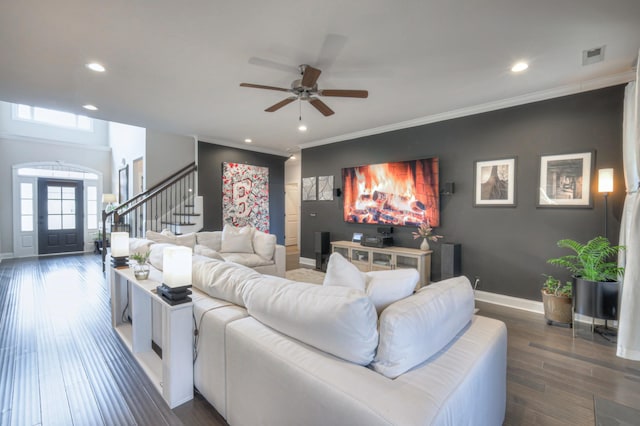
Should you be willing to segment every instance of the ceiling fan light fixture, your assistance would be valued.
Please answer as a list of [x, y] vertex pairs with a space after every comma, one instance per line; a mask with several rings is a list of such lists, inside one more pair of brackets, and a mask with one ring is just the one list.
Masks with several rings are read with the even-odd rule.
[[307, 127], [304, 123], [300, 122], [298, 128], [299, 131], [301, 132], [305, 132], [307, 131]]

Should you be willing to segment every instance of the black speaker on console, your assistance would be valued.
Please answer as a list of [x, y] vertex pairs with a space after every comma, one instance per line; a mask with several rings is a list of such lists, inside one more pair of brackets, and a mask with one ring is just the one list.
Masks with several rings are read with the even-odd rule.
[[441, 243], [441, 279], [443, 280], [448, 278], [460, 276], [461, 274], [461, 244], [457, 243]]
[[319, 270], [326, 271], [326, 262], [329, 256], [330, 252], [330, 232], [319, 232], [315, 232], [314, 249], [315, 254], [316, 258], [316, 269]]

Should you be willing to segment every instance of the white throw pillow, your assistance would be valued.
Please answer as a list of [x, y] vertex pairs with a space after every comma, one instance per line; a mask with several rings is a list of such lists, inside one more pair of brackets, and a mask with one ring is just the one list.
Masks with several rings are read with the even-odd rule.
[[225, 259], [216, 251], [204, 245], [196, 244], [194, 247], [194, 254], [207, 257], [210, 258], [224, 261]]
[[153, 241], [157, 243], [170, 244], [175, 244], [175, 236], [171, 235], [171, 236], [149, 230], [149, 231], [146, 232], [146, 239]]
[[365, 273], [367, 280], [366, 289], [366, 293], [371, 299], [379, 315], [387, 307], [393, 303], [409, 296], [413, 293], [416, 285], [419, 281], [419, 274], [417, 270], [413, 269], [396, 269], [387, 271], [374, 271]]
[[254, 253], [252, 241], [254, 228], [249, 226], [239, 227], [235, 227], [232, 225], [226, 224], [223, 229], [221, 243], [221, 252], [226, 253]]
[[372, 364], [374, 370], [390, 378], [394, 378], [420, 364], [436, 354], [457, 336], [471, 320], [474, 310], [474, 296], [469, 280], [463, 276], [430, 284], [411, 296], [392, 304], [381, 313], [379, 328], [380, 338], [377, 353]]
[[245, 305], [243, 298], [243, 289], [248, 286], [252, 286], [264, 276], [247, 267], [231, 262], [224, 262], [217, 260], [197, 256], [192, 262], [193, 268], [193, 286], [203, 291], [212, 297], [228, 301], [240, 306], [244, 307]]
[[129, 254], [143, 254], [151, 250], [150, 248], [155, 242], [147, 239], [135, 238], [129, 238]]
[[221, 245], [222, 231], [211, 231], [209, 232], [200, 232], [196, 233], [196, 244], [204, 245], [215, 251], [221, 251]]
[[364, 291], [366, 284], [366, 276], [358, 268], [346, 259], [339, 253], [334, 252], [330, 257], [328, 262], [326, 274], [323, 282], [323, 286], [337, 286], [353, 288]]
[[266, 233], [259, 230], [255, 228], [253, 235], [253, 249], [256, 254], [269, 261], [273, 259], [275, 251], [277, 240], [275, 235]]
[[257, 283], [244, 289], [243, 298], [249, 314], [262, 323], [280, 332], [335, 356], [360, 365], [368, 365], [373, 358], [378, 341], [377, 320], [375, 309], [369, 298], [360, 291], [343, 287], [328, 287], [307, 283], [297, 282], [278, 277], [265, 275]]

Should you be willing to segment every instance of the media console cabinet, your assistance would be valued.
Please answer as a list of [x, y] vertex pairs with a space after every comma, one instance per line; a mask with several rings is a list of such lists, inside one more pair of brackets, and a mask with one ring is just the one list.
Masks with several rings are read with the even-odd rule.
[[[112, 325], [118, 335], [168, 404], [171, 409], [193, 399], [193, 322], [192, 318], [193, 302], [172, 306], [163, 301], [156, 293], [156, 288], [160, 283], [151, 279], [138, 281], [129, 267], [116, 268], [110, 267], [111, 296], [111, 309]], [[152, 305], [155, 301], [161, 305], [162, 340], [162, 358], [152, 348]], [[131, 312], [131, 322], [123, 318], [128, 304]]]
[[431, 263], [431, 250], [427, 251], [416, 249], [392, 246], [380, 248], [363, 246], [361, 244], [349, 241], [335, 241], [331, 242], [332, 252], [337, 252], [346, 258], [363, 272], [409, 268], [417, 269], [420, 277], [416, 290], [421, 287], [430, 283]]

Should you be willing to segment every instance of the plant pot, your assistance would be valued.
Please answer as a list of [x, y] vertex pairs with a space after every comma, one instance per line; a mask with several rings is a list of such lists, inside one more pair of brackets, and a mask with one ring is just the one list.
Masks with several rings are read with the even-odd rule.
[[545, 319], [549, 325], [552, 322], [567, 324], [572, 324], [572, 298], [565, 296], [559, 296], [546, 293], [543, 289], [541, 291], [543, 302]]
[[597, 282], [585, 280], [581, 278], [574, 277], [572, 293], [574, 304], [574, 310], [576, 313], [596, 318], [608, 320], [616, 320], [618, 313], [618, 302], [619, 282]]
[[133, 270], [134, 268], [134, 275], [136, 279], [141, 280], [147, 280], [150, 272], [150, 268], [148, 264], [135, 264]]

